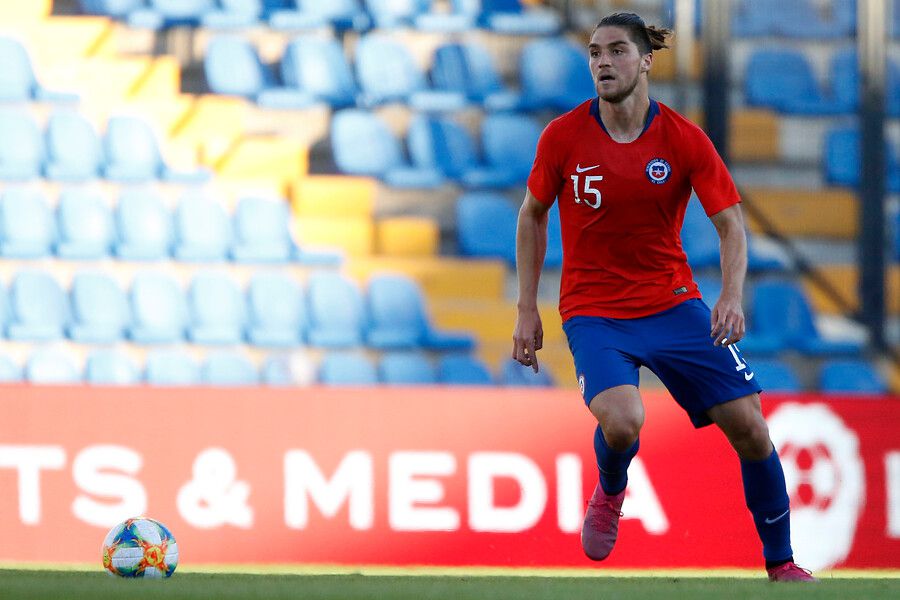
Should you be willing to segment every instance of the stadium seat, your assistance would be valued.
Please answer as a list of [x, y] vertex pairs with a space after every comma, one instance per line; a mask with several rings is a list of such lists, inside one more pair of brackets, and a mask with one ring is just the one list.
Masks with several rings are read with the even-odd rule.
[[826, 95], [819, 86], [811, 66], [802, 51], [786, 48], [756, 49], [748, 60], [744, 79], [745, 101], [748, 106], [766, 107], [785, 114], [816, 115], [832, 115], [846, 113], [852, 110], [842, 98]]
[[412, 351], [404, 352], [388, 352], [383, 354], [379, 362], [379, 382], [389, 385], [431, 385], [437, 382], [435, 368], [424, 353]]
[[184, 337], [188, 316], [187, 304], [182, 290], [176, 280], [162, 272], [140, 271], [135, 276], [131, 284], [130, 298], [133, 320], [127, 334], [133, 341], [143, 344], [172, 343], [181, 341]]
[[775, 33], [780, 36], [811, 39], [832, 40], [850, 37], [855, 33], [856, 21], [856, 3], [844, 0], [832, 0], [822, 11], [822, 3], [812, 0], [794, 0], [790, 2], [777, 2], [770, 16], [775, 26]]
[[107, 16], [117, 18], [125, 18], [132, 11], [140, 7], [144, 4], [144, 0], [79, 0], [82, 11], [88, 14], [94, 14]]
[[312, 384], [316, 381], [317, 373], [317, 366], [308, 353], [300, 349], [295, 349], [289, 353], [281, 353], [269, 355], [264, 362], [262, 369], [262, 379], [264, 384], [272, 386], [307, 386]]
[[358, 31], [368, 29], [371, 23], [370, 19], [360, 5], [359, 0], [330, 0], [326, 2], [319, 0], [285, 0], [286, 7], [272, 12], [269, 20], [270, 26], [276, 29], [306, 29], [330, 25], [339, 31], [351, 29]]
[[563, 257], [562, 238], [561, 225], [558, 202], [555, 202], [548, 211], [547, 244], [544, 260], [544, 268], [558, 268], [562, 267]]
[[425, 4], [431, 5], [432, 9], [422, 12], [415, 17], [414, 22], [416, 29], [427, 32], [450, 33], [465, 33], [476, 28], [477, 13], [466, 12], [465, 2], [450, 2], [449, 11], [432, 10], [435, 2], [423, 0]]
[[702, 205], [696, 197], [692, 196], [686, 209], [681, 231], [681, 240], [683, 249], [688, 258], [688, 262], [693, 269], [702, 269], [712, 267], [717, 267], [720, 263], [720, 250], [718, 233], [706, 214]]
[[142, 120], [137, 118], [120, 116], [109, 119], [104, 140], [104, 149], [107, 162], [104, 173], [107, 178], [118, 182], [133, 183], [161, 179], [184, 183], [200, 183], [209, 179], [210, 173], [203, 169], [192, 172], [182, 172], [171, 169], [163, 162], [156, 137], [148, 124]]
[[[857, 128], [842, 127], [828, 131], [825, 137], [825, 146], [823, 156], [826, 181], [833, 184], [850, 187], [855, 187], [859, 185], [862, 164], [859, 132]], [[885, 168], [886, 184], [889, 191], [895, 193], [900, 192], [900, 163], [891, 141], [885, 140]]]
[[258, 24], [264, 12], [263, 0], [218, 0], [215, 8], [204, 13], [200, 20], [202, 28], [221, 29], [228, 29], [248, 27]]
[[315, 104], [315, 99], [309, 94], [294, 88], [282, 86], [277, 82], [274, 71], [262, 64], [253, 45], [245, 38], [229, 36], [219, 36], [210, 41], [204, 59], [204, 70], [207, 83], [213, 93], [245, 97], [266, 108], [293, 109], [305, 108]]
[[81, 372], [74, 358], [70, 353], [58, 348], [43, 348], [39, 347], [32, 351], [25, 366], [25, 380], [30, 383], [41, 385], [63, 385], [80, 383], [82, 379]]
[[52, 114], [48, 121], [45, 134], [46, 152], [46, 163], [43, 170], [47, 178], [64, 182], [90, 180], [99, 176], [103, 158], [102, 144], [99, 136], [92, 125], [85, 117], [74, 111], [57, 111]]
[[338, 351], [328, 353], [323, 357], [319, 367], [318, 379], [321, 384], [332, 386], [370, 386], [378, 383], [378, 377], [376, 369], [371, 360], [363, 353], [356, 351]]
[[215, 5], [215, 0], [146, 0], [146, 7], [139, 7], [129, 13], [127, 21], [130, 27], [158, 30], [171, 27], [180, 26], [194, 27], [200, 24], [203, 15], [213, 9]]
[[824, 362], [821, 367], [819, 384], [820, 390], [826, 393], [843, 394], [864, 393], [883, 394], [888, 392], [888, 387], [884, 379], [880, 374], [868, 361], [859, 359], [851, 360], [829, 360]]
[[317, 272], [310, 277], [308, 283], [308, 293], [310, 313], [310, 323], [308, 340], [311, 345], [332, 348], [358, 346], [363, 343], [364, 332], [366, 328], [364, 303], [361, 291], [355, 283], [341, 274], [332, 272]]
[[259, 384], [259, 375], [255, 367], [248, 357], [241, 353], [234, 351], [218, 351], [208, 355], [202, 367], [201, 376], [201, 382], [208, 385], [233, 387], [238, 386], [251, 386]]
[[475, 342], [471, 336], [463, 333], [452, 333], [438, 331], [432, 326], [426, 313], [425, 302], [419, 287], [415, 281], [406, 276], [382, 274], [373, 276], [369, 282], [366, 298], [369, 325], [366, 335], [366, 345], [382, 350], [407, 349], [422, 347], [434, 350], [464, 350], [472, 348]]
[[[830, 61], [829, 74], [832, 93], [850, 111], [855, 112], [859, 106], [860, 74], [858, 64], [858, 56], [855, 48], [847, 48], [835, 52]], [[900, 116], [900, 68], [891, 57], [886, 57], [885, 109], [888, 116]]]
[[373, 33], [362, 37], [357, 44], [355, 52], [356, 77], [362, 92], [360, 99], [361, 103], [370, 107], [391, 102], [401, 102], [407, 104], [413, 109], [423, 111], [450, 111], [462, 109], [466, 106], [466, 98], [461, 92], [432, 90], [428, 89], [425, 77], [416, 64], [410, 52], [402, 43], [383, 33]]
[[271, 199], [248, 197], [239, 199], [234, 216], [234, 239], [231, 251], [233, 259], [240, 262], [257, 262], [274, 263], [288, 261], [294, 257], [296, 251], [290, 232], [290, 217], [288, 203], [282, 199]]
[[379, 29], [404, 28], [413, 26], [417, 17], [428, 9], [429, 0], [365, 0], [365, 9], [372, 18], [374, 27]]
[[93, 385], [110, 385], [129, 386], [139, 384], [141, 380], [141, 374], [133, 361], [125, 353], [112, 349], [99, 349], [92, 352], [87, 358], [84, 376], [86, 383]]
[[583, 102], [596, 96], [596, 90], [590, 72], [585, 48], [577, 46], [566, 38], [549, 38], [531, 41], [523, 48], [519, 61], [519, 71], [522, 89], [522, 106], [534, 110], [547, 108], [557, 111], [568, 111]]
[[407, 136], [407, 142], [412, 162], [419, 169], [440, 171], [445, 177], [452, 179], [469, 188], [504, 188], [513, 185], [518, 180], [512, 171], [500, 168], [492, 168], [482, 163], [476, 149], [474, 141], [463, 125], [449, 118], [431, 117], [419, 114], [411, 122]]
[[296, 346], [305, 340], [308, 323], [307, 303], [302, 288], [298, 282], [287, 274], [278, 272], [259, 272], [254, 275], [249, 284], [247, 293], [248, 311], [247, 337], [254, 345], [275, 347]]
[[486, 164], [491, 169], [508, 171], [515, 182], [525, 183], [530, 173], [541, 129], [533, 119], [525, 115], [510, 113], [494, 113], [486, 116], [481, 123], [481, 142]]
[[145, 365], [145, 379], [148, 384], [158, 386], [197, 386], [200, 382], [200, 370], [195, 359], [186, 351], [178, 349], [160, 349], [152, 349], [147, 353]]
[[438, 381], [443, 384], [454, 385], [483, 385], [488, 386], [494, 383], [490, 372], [485, 364], [475, 357], [463, 354], [451, 354], [441, 356], [438, 361]]
[[[480, 0], [481, 8], [481, 14], [480, 21], [482, 25], [500, 34], [529, 36], [557, 34], [562, 26], [562, 21], [559, 15], [551, 9], [531, 4], [525, 7], [520, 0]], [[472, 5], [477, 4], [479, 0], [464, 0], [466, 4]]]
[[721, 276], [711, 275], [695, 276], [694, 279], [697, 284], [703, 300], [709, 308], [713, 308], [721, 295], [722, 289], [722, 283]]
[[158, 193], [150, 189], [127, 189], [120, 195], [116, 211], [116, 218], [118, 233], [118, 241], [115, 247], [116, 256], [126, 260], [160, 260], [169, 257], [172, 238], [172, 218]]
[[67, 328], [67, 335], [73, 340], [84, 343], [113, 343], [123, 338], [130, 319], [128, 302], [124, 291], [113, 277], [101, 272], [79, 272], [74, 276], [70, 289], [71, 320]]
[[333, 108], [342, 108], [355, 105], [358, 92], [352, 71], [339, 41], [332, 38], [322, 38], [307, 36], [299, 36], [290, 42], [286, 48], [280, 64], [282, 80], [287, 85], [313, 97], [316, 101], [325, 102]]
[[459, 197], [456, 204], [457, 240], [460, 253], [465, 256], [501, 258], [511, 265], [515, 265], [515, 246], [517, 222], [517, 210], [509, 200], [501, 195], [489, 192], [472, 192]]
[[510, 358], [505, 360], [502, 365], [501, 370], [500, 382], [502, 385], [519, 387], [553, 387], [553, 380], [547, 369], [546, 365], [541, 365], [539, 373], [535, 373], [531, 367], [525, 366]]
[[374, 114], [362, 110], [347, 109], [334, 113], [330, 134], [331, 144], [336, 165], [342, 173], [378, 177], [390, 186], [409, 188], [433, 188], [443, 184], [443, 178], [437, 169], [424, 169], [412, 167], [405, 161], [398, 141], [389, 130], [386, 124]]
[[237, 283], [227, 274], [211, 271], [204, 271], [195, 275], [188, 292], [188, 302], [191, 324], [188, 329], [188, 336], [191, 341], [200, 344], [237, 344], [243, 340], [246, 321], [246, 308], [243, 294]]
[[751, 359], [748, 364], [748, 368], [757, 375], [757, 380], [766, 392], [800, 392], [802, 389], [798, 376], [788, 363], [775, 359]]
[[23, 181], [40, 177], [45, 155], [43, 137], [34, 119], [26, 109], [7, 107], [2, 107], [0, 111], [0, 181]]
[[109, 256], [115, 235], [112, 213], [103, 198], [96, 192], [78, 189], [66, 189], [60, 195], [57, 208], [57, 221], [58, 239], [55, 251], [59, 257], [70, 259], [97, 259]]
[[3, 355], [0, 355], [0, 384], [9, 383], [16, 383], [22, 381], [22, 373], [20, 367], [7, 356]]
[[56, 226], [53, 214], [46, 200], [39, 191], [13, 188], [7, 188], [0, 197], [0, 255], [9, 258], [26, 259], [41, 258], [50, 254], [56, 239]]
[[51, 275], [44, 271], [22, 270], [15, 274], [10, 286], [10, 316], [7, 333], [8, 338], [15, 340], [40, 341], [57, 339], [63, 337], [64, 330], [69, 318], [69, 309], [67, 300], [63, 291], [59, 284]]
[[201, 194], [189, 193], [181, 198], [174, 212], [174, 256], [180, 261], [220, 261], [228, 259], [228, 255], [233, 239], [232, 223], [222, 204]]
[[519, 107], [521, 99], [519, 94], [507, 88], [502, 81], [487, 50], [480, 44], [473, 42], [461, 43], [448, 43], [436, 48], [430, 73], [434, 87], [439, 90], [459, 92], [463, 93], [470, 102], [481, 104], [487, 110], [513, 110]]
[[78, 96], [73, 94], [56, 92], [45, 89], [36, 79], [28, 52], [20, 42], [10, 37], [0, 36], [0, 64], [4, 65], [0, 73], [0, 102], [27, 102], [31, 101], [56, 102], [74, 102], [78, 101]]

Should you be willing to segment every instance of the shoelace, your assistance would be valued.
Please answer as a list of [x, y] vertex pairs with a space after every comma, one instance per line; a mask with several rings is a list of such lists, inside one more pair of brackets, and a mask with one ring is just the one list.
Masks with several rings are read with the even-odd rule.
[[[612, 502], [608, 500], [600, 502], [594, 502], [590, 499], [587, 503], [588, 508], [594, 507], [598, 510], [593, 511], [592, 520], [600, 531], [606, 530], [611, 527], [614, 521], [614, 514], [620, 518], [625, 515], [619, 510], [618, 510]], [[603, 510], [604, 507], [608, 507], [610, 510]]]

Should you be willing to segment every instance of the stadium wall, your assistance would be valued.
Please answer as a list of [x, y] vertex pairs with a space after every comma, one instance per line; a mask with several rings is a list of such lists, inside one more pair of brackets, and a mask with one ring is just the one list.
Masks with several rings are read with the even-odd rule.
[[[113, 523], [142, 513], [167, 523], [179, 542], [182, 564], [275, 563], [382, 565], [590, 566], [578, 543], [582, 511], [597, 479], [591, 444], [593, 421], [575, 393], [565, 390], [411, 388], [305, 389], [191, 389], [5, 386], [0, 394], [0, 561], [100, 562], [100, 542]], [[770, 394], [763, 401], [772, 436], [783, 459], [792, 500], [793, 539], [796, 559], [806, 567], [900, 568], [900, 397], [781, 396]], [[632, 466], [619, 543], [604, 567], [758, 567], [762, 553], [744, 504], [737, 459], [714, 427], [696, 431], [666, 393], [646, 392], [647, 417], [640, 454]]]

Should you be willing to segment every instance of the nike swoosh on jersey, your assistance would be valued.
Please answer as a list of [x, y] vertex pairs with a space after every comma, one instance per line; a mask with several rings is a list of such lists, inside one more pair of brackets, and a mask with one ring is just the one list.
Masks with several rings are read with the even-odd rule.
[[750, 373], [744, 373], [744, 377], [746, 381], [750, 381], [755, 375], [754, 371]]
[[599, 167], [600, 165], [598, 164], [593, 166], [582, 168], [580, 166], [580, 162], [576, 167], [576, 172], [579, 173], [585, 172]]
[[765, 518], [765, 523], [768, 524], [772, 524], [778, 521], [787, 515], [790, 511], [789, 508], [788, 510], [773, 519]]

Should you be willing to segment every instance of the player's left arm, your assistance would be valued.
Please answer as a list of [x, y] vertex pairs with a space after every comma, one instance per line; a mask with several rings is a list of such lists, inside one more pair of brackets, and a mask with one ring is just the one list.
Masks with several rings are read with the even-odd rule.
[[721, 295], [712, 310], [711, 323], [711, 332], [715, 345], [729, 345], [740, 341], [745, 333], [745, 320], [742, 307], [743, 286], [747, 269], [747, 242], [743, 217], [740, 204], [734, 204], [709, 217], [717, 229], [720, 240], [720, 258], [723, 283]]

